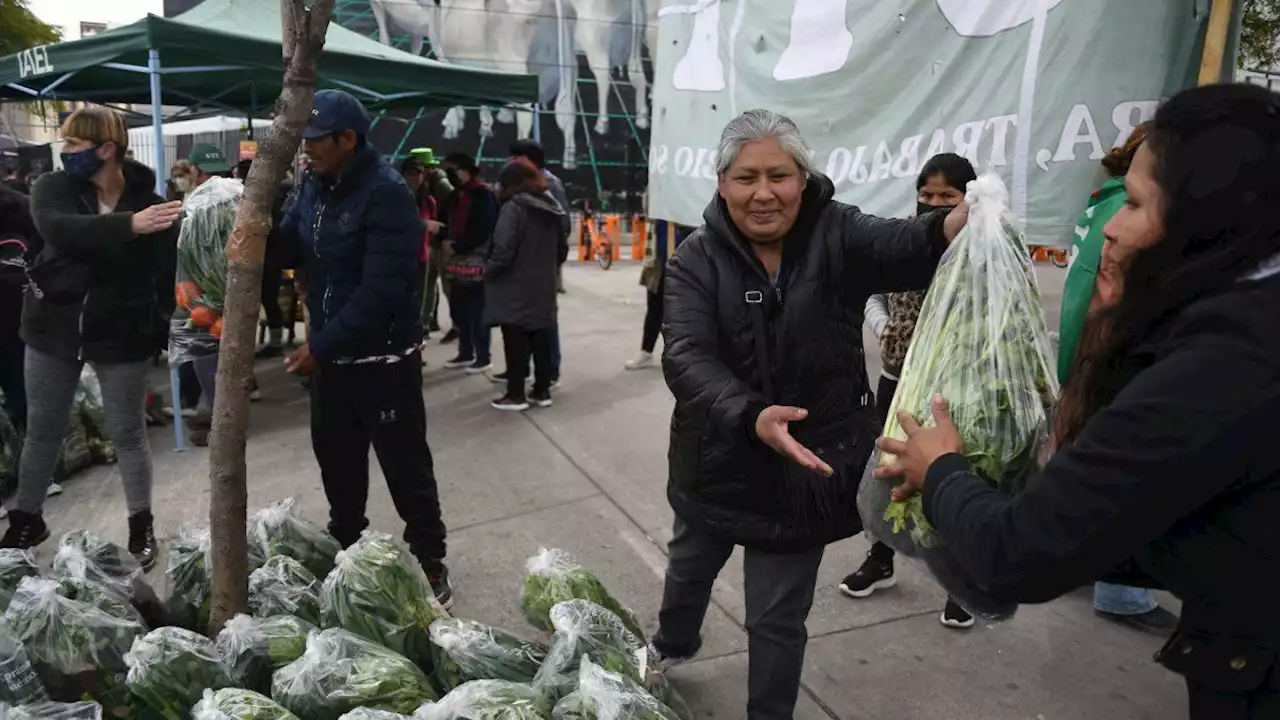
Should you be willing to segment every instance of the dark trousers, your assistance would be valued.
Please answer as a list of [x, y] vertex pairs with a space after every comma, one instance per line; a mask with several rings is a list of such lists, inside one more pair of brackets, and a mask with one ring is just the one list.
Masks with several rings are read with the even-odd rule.
[[368, 451], [373, 446], [397, 511], [406, 524], [404, 539], [428, 573], [437, 572], [446, 553], [446, 530], [442, 520], [433, 460], [426, 438], [427, 426], [419, 352], [396, 363], [340, 366], [324, 365], [311, 384], [311, 431], [313, 447], [330, 507], [329, 531], [346, 547], [354, 543], [369, 524], [365, 514], [369, 486]]
[[484, 323], [485, 296], [483, 283], [471, 282], [454, 282], [450, 297], [455, 326], [459, 333], [459, 358], [469, 358], [481, 363], [486, 363], [491, 360], [490, 329]]
[[[898, 385], [898, 381], [881, 374], [876, 392], [876, 405], [878, 416], [882, 424], [886, 422], [891, 404]], [[876, 540], [871, 549], [871, 556], [881, 563], [892, 563], [896, 553], [890, 546]]]
[[283, 329], [286, 323], [284, 311], [280, 304], [280, 293], [283, 270], [278, 267], [264, 266], [261, 288], [261, 303], [266, 317], [267, 327], [271, 329]]
[[1227, 693], [1187, 680], [1189, 712], [1189, 720], [1271, 720], [1280, 717], [1280, 692], [1269, 688], [1264, 688], [1248, 693]]
[[20, 431], [25, 431], [27, 420], [27, 403], [24, 378], [24, 364], [25, 346], [16, 336], [0, 345], [0, 390], [3, 394], [3, 411], [7, 413], [14, 426]]
[[180, 405], [184, 409], [193, 409], [198, 407], [201, 398], [202, 390], [199, 378], [191, 361], [186, 361], [179, 366]]
[[652, 353], [656, 347], [656, 343], [660, 333], [663, 317], [663, 282], [660, 278], [657, 293], [651, 292], [647, 293], [647, 304], [643, 327], [642, 344], [642, 350], [647, 353]]
[[[748, 720], [790, 720], [798, 695], [807, 637], [806, 620], [813, 601], [823, 546], [801, 553], [770, 553], [747, 548], [744, 561], [746, 620], [749, 644]], [[700, 630], [709, 606], [714, 581], [734, 550], [734, 545], [697, 530], [677, 518], [669, 548], [669, 560], [655, 646], [666, 656], [690, 657], [701, 647]]]
[[533, 389], [535, 397], [544, 397], [549, 391], [553, 377], [552, 354], [552, 340], [554, 328], [530, 330], [511, 325], [501, 325], [507, 371], [507, 398], [525, 401], [525, 386], [531, 355], [533, 360], [535, 381]]

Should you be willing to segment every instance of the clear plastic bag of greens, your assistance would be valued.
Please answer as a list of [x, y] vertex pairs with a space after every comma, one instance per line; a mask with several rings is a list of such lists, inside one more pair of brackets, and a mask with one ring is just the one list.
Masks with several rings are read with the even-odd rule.
[[226, 688], [217, 690], [205, 689], [201, 699], [190, 711], [191, 720], [298, 720], [297, 716], [284, 709], [270, 698], [250, 690], [235, 688]]
[[436, 703], [422, 706], [414, 715], [415, 720], [548, 720], [551, 709], [545, 698], [529, 684], [497, 680], [476, 680], [460, 685]]
[[366, 708], [357, 708], [341, 716], [340, 720], [413, 720], [412, 716], [381, 710]]
[[60, 594], [69, 599], [85, 603], [95, 607], [111, 616], [137, 622], [144, 630], [148, 629], [148, 625], [137, 610], [114, 588], [85, 579], [66, 576], [54, 578], [58, 585]]
[[305, 653], [307, 636], [314, 627], [311, 623], [293, 616], [283, 615], [261, 618], [240, 614], [228, 621], [217, 637], [215, 643], [218, 654], [230, 670], [233, 682], [236, 686], [270, 694], [273, 672], [300, 658]]
[[436, 677], [445, 676], [442, 685], [452, 688], [469, 680], [502, 680], [520, 683], [531, 683], [547, 656], [549, 648], [543, 644], [526, 640], [496, 628], [471, 620], [452, 618], [441, 618], [430, 625], [430, 639], [442, 652]]
[[588, 600], [615, 613], [635, 635], [643, 639], [644, 633], [634, 613], [619, 602], [608, 590], [594, 572], [582, 566], [565, 550], [543, 548], [527, 560], [520, 604], [525, 616], [534, 627], [547, 631], [553, 630], [549, 612], [556, 604], [575, 599]]
[[366, 531], [355, 545], [340, 553], [337, 566], [323, 583], [321, 594], [323, 624], [327, 627], [340, 627], [385, 646], [407, 657], [429, 674], [435, 671], [435, 656], [429, 633], [431, 623], [447, 614], [436, 601], [430, 586], [422, 572], [407, 553], [397, 546], [389, 535]]
[[212, 578], [208, 560], [210, 545], [209, 529], [185, 524], [180, 529], [169, 550], [166, 574], [168, 589], [166, 608], [171, 622], [175, 625], [193, 631], [204, 631], [208, 626], [211, 607]]
[[169, 362], [172, 366], [217, 353], [220, 342], [227, 273], [226, 244], [234, 228], [238, 202], [243, 194], [243, 183], [238, 180], [214, 177], [197, 187], [184, 200], [183, 213], [177, 246], [177, 266], [175, 280], [175, 311], [170, 324]]
[[141, 566], [127, 549], [85, 530], [75, 530], [62, 536], [54, 556], [51, 569], [54, 574], [61, 577], [90, 582], [110, 590], [126, 603], [135, 609], [147, 626], [158, 627], [169, 623], [164, 605], [147, 581]]
[[50, 700], [49, 696], [31, 663], [28, 655], [20, 640], [4, 622], [0, 619], [0, 702], [21, 705]]
[[296, 510], [296, 502], [292, 497], [267, 506], [257, 512], [249, 519], [248, 540], [252, 551], [265, 560], [278, 555], [290, 557], [299, 562], [318, 579], [324, 579], [334, 567], [338, 553], [342, 550], [340, 543], [321, 526], [301, 516]]
[[[1017, 494], [1037, 468], [1037, 454], [1048, 438], [1049, 415], [1058, 393], [1054, 360], [1034, 271], [1021, 230], [1009, 211], [1007, 191], [998, 176], [988, 172], [968, 185], [969, 218], [966, 226], [942, 258], [926, 296], [905, 361], [884, 434], [897, 439], [906, 438], [896, 415], [906, 410], [925, 426], [933, 423], [929, 402], [936, 395], [944, 396], [964, 441], [966, 457], [987, 481], [1006, 494]], [[867, 472], [859, 489], [858, 507], [866, 530], [904, 555], [921, 558], [948, 592], [971, 613], [992, 620], [1007, 616], [1011, 608], [986, 596], [971, 582], [955, 586], [955, 579], [967, 575], [926, 519], [919, 496], [900, 503], [889, 498], [894, 482], [871, 478]], [[893, 457], [872, 458], [880, 467], [889, 464]]]
[[10, 406], [5, 403], [3, 393], [0, 391], [0, 492], [6, 495], [16, 489], [20, 455], [22, 450], [23, 435], [13, 423], [8, 413], [3, 410]]
[[609, 671], [592, 662], [589, 658], [584, 658], [581, 663], [576, 690], [563, 698], [555, 705], [552, 715], [553, 720], [682, 720], [683, 716], [664, 704], [639, 685], [626, 674]]
[[0, 720], [102, 720], [103, 716], [102, 708], [97, 702], [82, 701], [65, 703], [51, 702], [40, 702], [17, 706], [11, 706], [0, 702]]
[[14, 548], [0, 549], [0, 613], [6, 608], [18, 586], [23, 578], [37, 576], [40, 572], [30, 551]]
[[280, 615], [292, 615], [314, 624], [320, 624], [320, 584], [316, 577], [299, 562], [290, 557], [279, 555], [271, 558], [261, 567], [251, 573], [249, 579], [249, 606], [256, 617], [268, 617]]
[[628, 629], [616, 614], [592, 602], [584, 600], [571, 600], [555, 605], [549, 615], [555, 632], [547, 658], [535, 677], [534, 685], [544, 696], [553, 702], [571, 693], [577, 686], [581, 661], [586, 658], [610, 671], [626, 675], [668, 705], [684, 714], [688, 707], [667, 681], [656, 660], [650, 653], [644, 640]]
[[228, 668], [219, 656], [212, 641], [202, 635], [177, 627], [162, 627], [136, 638], [125, 660], [128, 666], [127, 685], [134, 696], [142, 701], [153, 713], [167, 720], [185, 720], [191, 707], [199, 700], [203, 689], [219, 689], [233, 685]]
[[64, 597], [56, 580], [29, 576], [23, 580], [3, 616], [3, 621], [23, 644], [32, 665], [52, 700], [71, 702], [90, 698], [102, 704], [110, 714], [117, 714], [127, 708], [128, 692], [124, 682], [127, 665], [124, 659], [136, 637], [144, 632], [138, 623], [113, 616], [92, 605]]
[[423, 704], [438, 699], [438, 695], [422, 670], [404, 656], [342, 629], [334, 628], [312, 632], [308, 637], [306, 650], [303, 656], [275, 673], [272, 683], [272, 698], [293, 713], [308, 720], [334, 720], [358, 707], [381, 709], [409, 715]]

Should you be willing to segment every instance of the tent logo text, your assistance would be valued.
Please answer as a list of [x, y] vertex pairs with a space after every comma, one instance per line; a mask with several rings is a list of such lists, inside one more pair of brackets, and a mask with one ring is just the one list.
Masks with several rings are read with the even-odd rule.
[[49, 61], [47, 44], [22, 50], [18, 55], [20, 77], [24, 79], [34, 75], [40, 75], [54, 72], [54, 67]]

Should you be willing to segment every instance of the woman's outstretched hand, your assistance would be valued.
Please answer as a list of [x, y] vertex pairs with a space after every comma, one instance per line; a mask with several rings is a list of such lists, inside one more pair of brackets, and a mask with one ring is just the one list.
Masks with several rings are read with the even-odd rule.
[[755, 425], [755, 432], [760, 441], [782, 455], [808, 470], [830, 478], [833, 474], [833, 469], [815, 454], [796, 440], [789, 432], [789, 423], [804, 420], [808, 415], [808, 411], [801, 408], [774, 405], [768, 407], [758, 415]]
[[883, 452], [897, 456], [894, 462], [885, 467], [877, 468], [873, 473], [875, 477], [886, 479], [901, 478], [904, 482], [893, 491], [893, 500], [902, 501], [922, 490], [928, 469], [937, 459], [945, 455], [963, 452], [963, 441], [950, 416], [948, 402], [939, 394], [931, 401], [931, 412], [936, 423], [935, 427], [924, 428], [907, 412], [899, 412], [899, 421], [907, 436], [905, 441], [882, 437], [876, 443]]

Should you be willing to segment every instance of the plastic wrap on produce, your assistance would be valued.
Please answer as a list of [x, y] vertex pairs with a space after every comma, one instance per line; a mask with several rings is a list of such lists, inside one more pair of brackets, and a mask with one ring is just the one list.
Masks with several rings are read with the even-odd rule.
[[459, 686], [435, 703], [423, 706], [414, 713], [415, 720], [546, 720], [549, 716], [551, 708], [546, 699], [529, 684], [497, 680], [474, 680]]
[[279, 555], [268, 559], [265, 564], [250, 574], [249, 583], [249, 604], [254, 616], [269, 617], [281, 615], [291, 615], [318, 625], [320, 621], [320, 583], [315, 576], [300, 563], [290, 557]]
[[563, 698], [555, 705], [552, 716], [553, 720], [685, 720], [683, 716], [654, 697], [627, 675], [622, 673], [611, 672], [587, 659], [582, 659], [576, 690]]
[[442, 686], [452, 688], [467, 681], [485, 679], [531, 683], [548, 655], [549, 648], [543, 644], [523, 639], [499, 629], [471, 620], [455, 618], [441, 618], [430, 625], [430, 639], [443, 653], [437, 673], [442, 679]]
[[613, 596], [594, 572], [582, 566], [566, 551], [544, 548], [526, 561], [526, 573], [523, 584], [520, 603], [526, 617], [533, 626], [546, 631], [553, 630], [549, 612], [556, 604], [575, 599], [588, 600], [616, 614], [633, 634], [643, 639], [644, 633], [634, 613]]
[[235, 686], [270, 694], [272, 677], [275, 671], [297, 660], [305, 653], [307, 637], [315, 626], [297, 617], [283, 615], [261, 618], [240, 614], [228, 621], [216, 638], [215, 644], [218, 654], [229, 669]]
[[162, 627], [136, 639], [125, 659], [128, 666], [127, 685], [134, 696], [144, 702], [150, 710], [167, 720], [184, 720], [192, 706], [199, 700], [204, 689], [215, 690], [231, 686], [232, 682], [228, 669], [219, 656], [212, 641], [202, 635], [176, 627]]
[[193, 359], [217, 353], [222, 329], [222, 314], [225, 302], [227, 270], [226, 245], [234, 227], [238, 203], [243, 194], [243, 183], [239, 180], [215, 177], [195, 188], [184, 198], [183, 213], [177, 245], [177, 268], [174, 288], [176, 307], [170, 325], [169, 363], [175, 366]]
[[201, 699], [191, 710], [191, 720], [300, 720], [267, 696], [249, 690], [234, 688], [226, 688], [218, 690], [205, 690]]

